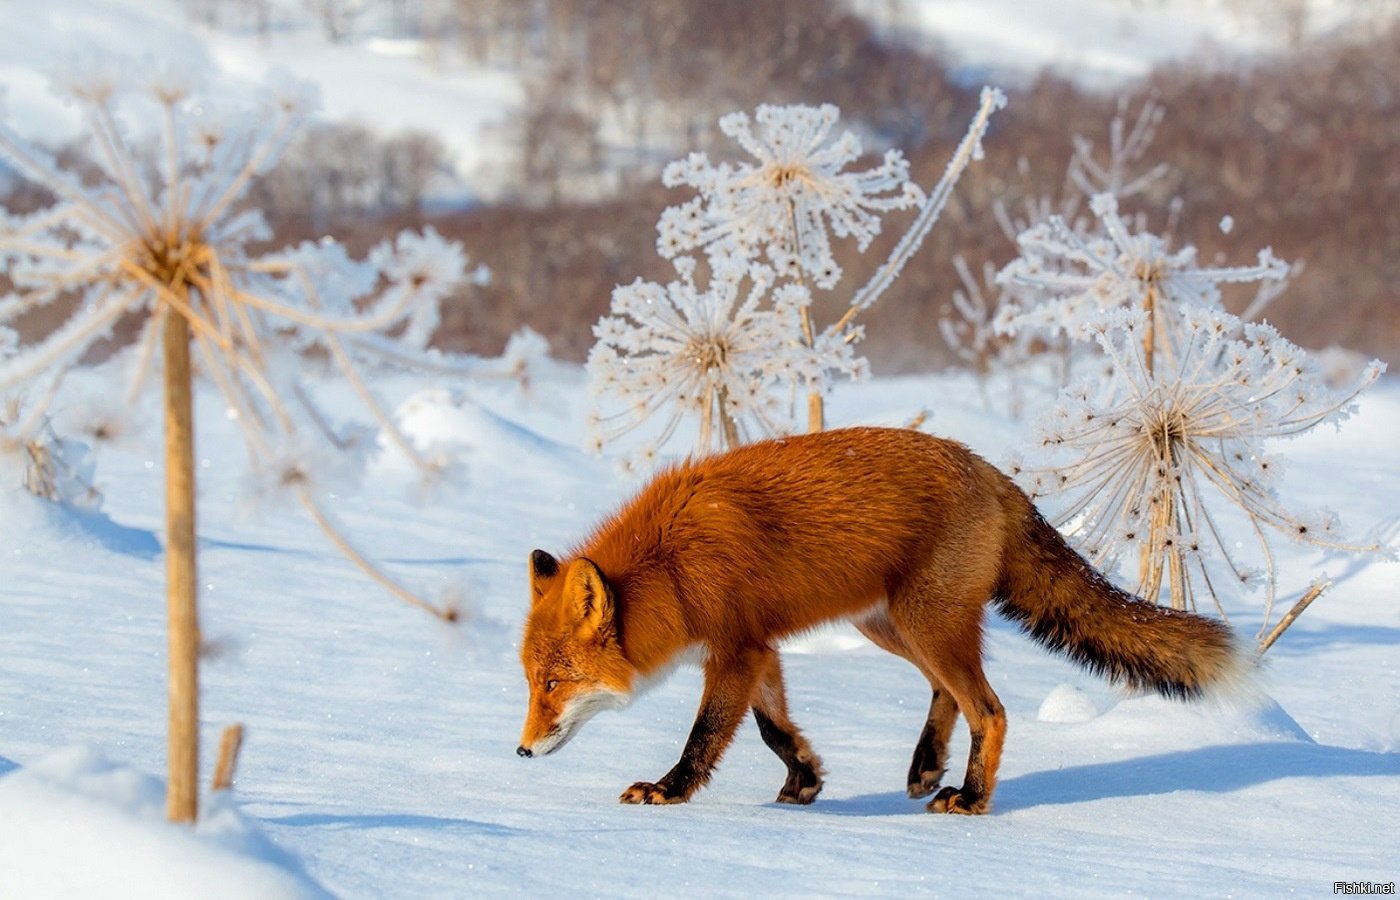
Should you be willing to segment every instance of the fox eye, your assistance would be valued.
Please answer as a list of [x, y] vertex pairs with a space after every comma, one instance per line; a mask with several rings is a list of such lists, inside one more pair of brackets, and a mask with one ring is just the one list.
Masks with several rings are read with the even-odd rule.
[[545, 685], [545, 692], [551, 692], [555, 690], [559, 682], [556, 680], [548, 680]]

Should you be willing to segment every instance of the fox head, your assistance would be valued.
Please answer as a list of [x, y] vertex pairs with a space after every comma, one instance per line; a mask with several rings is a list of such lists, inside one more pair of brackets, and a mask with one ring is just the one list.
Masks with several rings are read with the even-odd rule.
[[602, 710], [621, 708], [629, 703], [635, 670], [621, 651], [614, 600], [597, 565], [585, 558], [577, 558], [564, 567], [547, 552], [535, 549], [530, 558], [531, 607], [526, 620], [521, 657], [530, 697], [518, 754], [527, 757], [550, 754], [569, 741], [583, 723]]

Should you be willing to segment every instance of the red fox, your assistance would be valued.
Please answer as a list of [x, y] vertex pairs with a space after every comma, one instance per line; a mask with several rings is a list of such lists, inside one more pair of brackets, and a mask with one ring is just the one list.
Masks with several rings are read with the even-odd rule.
[[[935, 793], [928, 810], [977, 815], [989, 809], [1007, 726], [1003, 707], [984, 676], [981, 662], [983, 607], [990, 601], [1044, 645], [1127, 687], [1189, 699], [1238, 672], [1243, 662], [1227, 626], [1209, 618], [1158, 607], [1114, 587], [1077, 554], [1006, 475], [958, 443], [905, 429], [851, 428], [758, 443], [665, 470], [562, 562], [541, 549], [530, 555], [531, 602], [520, 651], [531, 698], [518, 752], [524, 758], [558, 751], [597, 711], [620, 707], [687, 657], [701, 661], [705, 683], [699, 712], [678, 764], [656, 781], [635, 783], [620, 795], [622, 803], [684, 803], [707, 781], [750, 708], [764, 741], [788, 767], [778, 802], [810, 804], [822, 788], [823, 765], [789, 715], [777, 641], [831, 620], [848, 619], [876, 645], [913, 663], [932, 685], [932, 702], [909, 769], [907, 791], [912, 798]], [[971, 733], [970, 757], [962, 787], [939, 787], [945, 770], [947, 741], [960, 712]]]

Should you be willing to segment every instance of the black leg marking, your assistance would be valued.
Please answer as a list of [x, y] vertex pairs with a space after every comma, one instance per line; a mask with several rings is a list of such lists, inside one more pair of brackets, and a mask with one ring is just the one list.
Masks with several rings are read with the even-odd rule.
[[771, 718], [756, 707], [753, 712], [761, 736], [767, 746], [784, 762], [788, 769], [788, 775], [777, 799], [779, 803], [807, 804], [814, 800], [822, 785], [821, 775], [809, 751], [804, 751], [796, 735], [783, 729]]
[[680, 759], [672, 769], [656, 782], [638, 782], [626, 790], [620, 798], [623, 803], [667, 804], [684, 802], [708, 781], [749, 707], [764, 658], [760, 650], [722, 660], [710, 658], [705, 667], [706, 685], [699, 712]]
[[[912, 798], [923, 798], [937, 790], [945, 773], [947, 760], [947, 731], [951, 729], [952, 723], [951, 718], [956, 716], [956, 708], [951, 705], [951, 698], [945, 696], [936, 688], [932, 693], [929, 715], [914, 749], [907, 780], [907, 793]], [[940, 722], [940, 717], [946, 717], [950, 721]]]

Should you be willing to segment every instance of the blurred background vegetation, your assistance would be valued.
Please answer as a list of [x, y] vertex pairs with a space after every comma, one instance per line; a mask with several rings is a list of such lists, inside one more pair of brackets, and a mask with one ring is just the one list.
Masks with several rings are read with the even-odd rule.
[[[719, 115], [763, 103], [835, 103], [871, 153], [900, 147], [920, 184], [933, 184], [965, 127], [983, 80], [999, 80], [1011, 98], [985, 143], [987, 158], [966, 175], [948, 212], [902, 279], [868, 318], [864, 351], [878, 374], [934, 369], [952, 362], [937, 327], [958, 284], [953, 257], [1000, 266], [1016, 255], [993, 212], [997, 202], [1015, 215], [1027, 201], [1061, 196], [1076, 133], [1103, 145], [1120, 97], [1158, 100], [1167, 112], [1146, 160], [1172, 167], [1136, 205], [1153, 227], [1199, 247], [1205, 264], [1244, 264], [1263, 246], [1306, 267], [1267, 315], [1287, 337], [1307, 347], [1342, 346], [1400, 363], [1400, 24], [1385, 0], [1358, 0], [1349, 26], [1311, 37], [1302, 26], [1305, 0], [1223, 0], [1255, 27], [1277, 32], [1283, 51], [1250, 58], [1175, 61], [1105, 90], [1053, 71], [1011, 81], [957, 64], [956, 48], [941, 45], [913, 25], [915, 0], [546, 0], [182, 0], [187, 15], [201, 26], [274, 36], [292, 14], [332, 45], [376, 36], [415, 43], [429, 67], [466, 63], [508, 69], [520, 77], [524, 98], [495, 136], [513, 150], [491, 164], [496, 186], [488, 199], [434, 203], [434, 187], [452, 175], [452, 154], [435, 134], [385, 131], [353, 123], [326, 123], [312, 129], [253, 194], [275, 228], [271, 246], [333, 233], [359, 251], [402, 227], [429, 224], [464, 243], [494, 274], [489, 283], [469, 286], [447, 309], [434, 343], [455, 350], [494, 354], [525, 324], [548, 337], [556, 357], [581, 361], [615, 284], [673, 276], [653, 250], [660, 210], [687, 195], [659, 185], [661, 166], [696, 149], [720, 159], [741, 155], [715, 126]], [[836, 304], [867, 279], [908, 219], [892, 213], [882, 237], [867, 255], [847, 254]], [[21, 211], [45, 200], [17, 182], [4, 205]], [[1226, 214], [1236, 223], [1227, 235], [1218, 225]], [[1226, 299], [1237, 313], [1248, 294]]]

